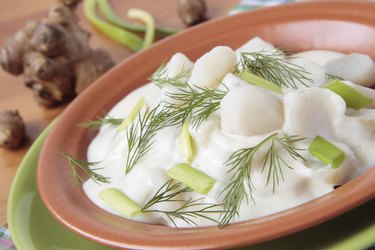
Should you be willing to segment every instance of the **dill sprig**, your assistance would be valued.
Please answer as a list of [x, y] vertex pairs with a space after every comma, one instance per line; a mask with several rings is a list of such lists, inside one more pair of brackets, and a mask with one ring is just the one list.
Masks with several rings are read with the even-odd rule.
[[343, 78], [333, 75], [332, 74], [326, 73], [326, 78], [330, 80], [345, 80]]
[[149, 152], [154, 142], [153, 138], [159, 130], [167, 126], [165, 122], [166, 120], [166, 113], [163, 108], [159, 105], [154, 108], [147, 108], [145, 112], [142, 114], [139, 113], [138, 118], [128, 127], [126, 131], [126, 135], [128, 146], [127, 158], [126, 162], [125, 173], [129, 173], [138, 161]]
[[[144, 206], [141, 211], [144, 213], [159, 213], [163, 214], [172, 222], [175, 227], [177, 227], [174, 221], [174, 218], [180, 219], [188, 224], [198, 226], [194, 220], [196, 218], [202, 218], [218, 223], [218, 221], [210, 217], [206, 214], [215, 213], [220, 213], [223, 211], [215, 209], [221, 205], [216, 204], [212, 204], [200, 202], [203, 198], [194, 199], [190, 198], [185, 200], [178, 198], [178, 196], [187, 193], [194, 191], [188, 187], [182, 187], [181, 183], [170, 180], [161, 186], [161, 187], [148, 202]], [[152, 208], [155, 204], [164, 203], [166, 202], [178, 202], [182, 204], [179, 207], [173, 210], [167, 210], [154, 209]]]
[[176, 87], [184, 87], [187, 85], [186, 80], [185, 82], [186, 77], [190, 76], [192, 70], [188, 69], [184, 69], [175, 76], [173, 77], [168, 77], [167, 74], [167, 65], [166, 63], [162, 63], [158, 69], [154, 72], [152, 76], [147, 79], [152, 82], [159, 87], [163, 87], [167, 85], [170, 85]]
[[262, 173], [267, 167], [267, 177], [266, 184], [267, 186], [272, 179], [272, 187], [274, 193], [276, 187], [280, 182], [280, 177], [282, 181], [284, 181], [283, 170], [282, 168], [285, 167], [292, 169], [292, 167], [282, 158], [278, 152], [277, 145], [279, 145], [295, 160], [300, 159], [304, 160], [303, 156], [297, 151], [303, 150], [292, 146], [292, 144], [305, 139], [295, 135], [289, 136], [277, 137], [275, 134], [272, 138], [270, 147], [266, 153], [264, 157], [263, 162]]
[[224, 165], [232, 167], [228, 172], [233, 172], [232, 178], [230, 183], [222, 190], [221, 194], [226, 192], [224, 199], [224, 209], [226, 212], [221, 215], [220, 226], [228, 225], [238, 214], [240, 206], [244, 198], [248, 203], [248, 198], [250, 197], [252, 201], [255, 201], [253, 197], [254, 187], [251, 178], [251, 170], [254, 157], [256, 153], [260, 148], [274, 136], [274, 134], [265, 139], [255, 146], [248, 148], [240, 149], [234, 152], [228, 159]]
[[220, 101], [225, 95], [227, 91], [217, 90], [218, 89], [211, 90], [206, 88], [192, 87], [188, 86], [186, 89], [180, 89], [180, 93], [168, 93], [169, 97], [178, 101], [182, 104], [166, 103], [162, 103], [152, 109], [148, 108], [143, 114], [139, 114], [138, 119], [131, 124], [126, 131], [126, 135], [128, 144], [127, 160], [126, 161], [125, 173], [129, 173], [139, 160], [149, 152], [154, 142], [154, 137], [160, 129], [177, 125], [182, 125], [190, 115], [190, 121], [193, 127], [198, 127], [203, 121], [207, 120], [210, 115], [219, 108]]
[[263, 162], [262, 173], [267, 167], [267, 179], [266, 184], [267, 186], [271, 180], [274, 192], [275, 186], [279, 184], [280, 177], [284, 181], [283, 172], [283, 167], [293, 168], [280, 156], [280, 150], [276, 149], [279, 144], [293, 159], [297, 160], [298, 158], [304, 160], [304, 159], [298, 152], [299, 149], [292, 146], [291, 144], [302, 140], [304, 139], [297, 136], [287, 136], [279, 137], [277, 133], [274, 133], [263, 140], [258, 144], [253, 147], [240, 149], [236, 151], [230, 156], [225, 165], [231, 167], [229, 171], [233, 173], [231, 181], [223, 190], [221, 194], [226, 193], [224, 197], [224, 210], [220, 218], [219, 226], [224, 226], [230, 223], [238, 215], [241, 203], [245, 198], [248, 203], [249, 197], [254, 203], [255, 201], [253, 196], [254, 188], [251, 178], [251, 170], [256, 153], [265, 145], [271, 143], [271, 144], [262, 160]]
[[103, 183], [109, 183], [109, 178], [101, 175], [95, 171], [99, 170], [103, 168], [91, 168], [95, 166], [100, 162], [87, 162], [76, 158], [71, 155], [64, 153], [60, 153], [68, 160], [68, 164], [71, 170], [73, 178], [74, 184], [77, 185], [83, 183], [84, 181], [83, 177], [77, 172], [77, 169], [80, 169], [96, 183], [98, 184]]
[[287, 61], [283, 59], [283, 52], [277, 49], [270, 50], [265, 50], [257, 52], [241, 52], [240, 62], [238, 67], [242, 70], [247, 70], [252, 73], [258, 76], [268, 80], [281, 87], [282, 86], [294, 88], [299, 87], [296, 85], [301, 84], [307, 86], [304, 81], [306, 80], [312, 82], [308, 75], [310, 74], [301, 67]]
[[190, 122], [194, 128], [197, 128], [203, 121], [207, 120], [210, 115], [214, 112], [220, 108], [220, 102], [226, 94], [227, 90], [212, 89], [204, 88], [196, 86], [193, 87], [188, 85], [187, 88], [181, 89], [176, 93], [168, 93], [168, 96], [172, 99], [176, 100], [178, 104], [172, 103], [168, 103], [164, 106], [168, 111], [168, 123], [172, 125], [176, 125], [183, 124], [190, 115]]
[[120, 126], [123, 121], [123, 119], [114, 118], [109, 116], [107, 117], [101, 117], [96, 120], [92, 120], [84, 122], [80, 124], [80, 127], [87, 128], [97, 128], [101, 127], [105, 125]]
[[152, 109], [147, 109], [143, 114], [139, 114], [138, 119], [129, 126], [126, 133], [128, 148], [125, 173], [129, 173], [139, 160], [149, 152], [154, 142], [154, 137], [159, 130], [163, 128], [178, 125], [182, 125], [190, 115], [190, 121], [193, 127], [198, 127], [203, 121], [207, 120], [210, 115], [219, 108], [221, 99], [225, 96], [226, 92], [218, 89], [210, 90], [211, 89], [197, 87], [195, 88], [189, 86], [177, 93], [168, 93], [169, 97], [178, 101], [181, 104], [167, 103], [159, 104], [158, 106]]

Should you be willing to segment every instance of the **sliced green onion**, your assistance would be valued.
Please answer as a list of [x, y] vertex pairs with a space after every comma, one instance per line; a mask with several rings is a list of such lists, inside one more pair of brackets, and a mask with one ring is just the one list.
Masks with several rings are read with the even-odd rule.
[[179, 164], [171, 168], [167, 171], [168, 176], [180, 182], [189, 187], [195, 191], [201, 194], [207, 194], [211, 189], [216, 181], [216, 180], [202, 172], [198, 170], [187, 164], [182, 163], [184, 164]]
[[346, 103], [346, 106], [357, 110], [367, 106], [368, 104], [372, 103], [373, 99], [363, 94], [359, 91], [352, 87], [344, 83], [339, 80], [334, 80], [330, 82], [322, 86], [322, 87], [330, 90], [334, 92], [342, 97]]
[[[138, 32], [145, 32], [146, 28], [142, 25], [134, 24], [127, 21], [122, 18], [115, 13], [111, 7], [111, 6], [108, 0], [100, 0], [99, 2], [98, 0], [98, 5], [100, 13], [107, 21], [115, 25], [131, 31]], [[162, 36], [166, 36], [174, 34], [178, 32], [180, 30], [176, 29], [163, 27], [156, 27], [156, 32]]]
[[122, 214], [128, 217], [130, 217], [140, 213], [142, 208], [139, 205], [120, 190], [115, 188], [109, 188], [102, 190], [99, 194], [99, 198], [101, 199], [110, 206]]
[[243, 80], [255, 86], [259, 87], [281, 94], [283, 93], [281, 87], [265, 79], [255, 75], [247, 71], [243, 71], [237, 74], [237, 76], [241, 78]]
[[125, 130], [129, 124], [131, 124], [134, 120], [143, 106], [145, 105], [145, 101], [144, 97], [141, 97], [137, 102], [129, 114], [123, 121], [116, 130], [120, 131], [120, 132]]
[[193, 144], [193, 139], [190, 133], [189, 128], [189, 124], [188, 120], [185, 120], [184, 124], [183, 124], [181, 133], [178, 138], [179, 144], [179, 148], [180, 152], [184, 154], [186, 156], [187, 162], [191, 163], [193, 159], [194, 155]]
[[84, 8], [84, 13], [86, 17], [90, 23], [104, 34], [113, 40], [131, 49], [132, 51], [136, 52], [142, 49], [143, 43], [142, 39], [137, 36], [136, 35], [121, 28], [113, 25], [102, 20], [96, 16], [96, 7], [99, 0], [85, 0], [83, 8]]
[[143, 48], [146, 48], [151, 46], [154, 41], [155, 31], [155, 23], [153, 18], [151, 14], [143, 10], [139, 9], [129, 9], [127, 14], [129, 18], [139, 19], [140, 20], [145, 23], [146, 27], [145, 35], [144, 39]]
[[319, 136], [317, 136], [310, 145], [308, 149], [311, 155], [312, 155], [324, 163], [331, 166], [332, 168], [336, 168], [340, 166], [343, 161], [345, 157], [345, 153], [342, 150], [326, 140]]

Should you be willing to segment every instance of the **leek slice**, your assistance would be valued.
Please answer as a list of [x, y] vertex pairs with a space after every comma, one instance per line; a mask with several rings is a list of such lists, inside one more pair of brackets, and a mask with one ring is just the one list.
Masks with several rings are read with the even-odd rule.
[[117, 129], [119, 132], [124, 131], [127, 127], [128, 125], [132, 123], [137, 115], [141, 109], [145, 104], [145, 98], [143, 97], [141, 97], [137, 102], [135, 106], [133, 108], [129, 114], [123, 121], [119, 126]]
[[178, 138], [179, 146], [179, 151], [185, 155], [187, 160], [187, 162], [191, 163], [194, 157], [193, 143], [193, 139], [189, 131], [189, 124], [188, 120], [185, 120], [184, 124], [183, 124], [181, 133]]
[[346, 103], [346, 106], [357, 110], [367, 106], [368, 104], [372, 103], [373, 99], [363, 94], [359, 91], [352, 87], [344, 83], [339, 80], [334, 80], [330, 82], [322, 86], [322, 87], [330, 90], [334, 92], [342, 97]]
[[99, 194], [99, 198], [101, 199], [110, 206], [122, 214], [128, 217], [130, 217], [140, 213], [142, 208], [134, 201], [125, 194], [120, 190], [115, 188], [109, 188], [102, 190]]
[[279, 94], [283, 94], [281, 87], [265, 79], [255, 75], [247, 71], [243, 71], [237, 74], [237, 76], [243, 80], [255, 86], [263, 88], [267, 90], [269, 90]]
[[324, 163], [331, 166], [333, 168], [338, 168], [342, 163], [345, 157], [345, 153], [342, 150], [326, 140], [319, 136], [317, 136], [310, 145], [308, 149], [311, 155], [312, 155], [323, 162]]
[[202, 172], [198, 170], [187, 164], [183, 163], [184, 164], [180, 164], [176, 165], [168, 170], [167, 173], [171, 178], [176, 180], [180, 182], [189, 187], [195, 191], [203, 195], [208, 193], [211, 189], [216, 181], [216, 180]]

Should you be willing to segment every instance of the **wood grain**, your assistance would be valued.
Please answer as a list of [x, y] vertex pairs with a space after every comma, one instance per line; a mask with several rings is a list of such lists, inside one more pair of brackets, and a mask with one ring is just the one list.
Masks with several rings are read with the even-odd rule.
[[[51, 109], [44, 108], [37, 105], [33, 98], [31, 91], [24, 86], [22, 77], [16, 77], [8, 74], [0, 69], [0, 110], [18, 110], [25, 121], [27, 137], [22, 147], [16, 150], [11, 151], [0, 148], [0, 224], [5, 223], [6, 219], [6, 206], [10, 187], [18, 166], [28, 149], [36, 138], [53, 119], [61, 113], [66, 105]], [[50, 6], [56, 1], [48, 0], [17, 0], [13, 1], [5, 0], [0, 0], [0, 46], [3, 46], [7, 38], [15, 33], [18, 29], [22, 28], [27, 20], [34, 19], [38, 19], [46, 15]], [[141, 8], [147, 10], [153, 14], [158, 25], [184, 28], [183, 24], [179, 20], [176, 10], [177, 0], [168, 0], [158, 1], [146, 0], [142, 1], [134, 0], [112, 0], [111, 2], [121, 16], [125, 16], [126, 10], [130, 7]], [[81, 18], [81, 25], [93, 34], [91, 41], [93, 47], [99, 47], [107, 49], [111, 54], [116, 63], [131, 55], [129, 50], [111, 41], [92, 28], [83, 17], [81, 5], [79, 6], [78, 13]], [[225, 15], [239, 0], [207, 0], [208, 10], [208, 17], [212, 19]]]

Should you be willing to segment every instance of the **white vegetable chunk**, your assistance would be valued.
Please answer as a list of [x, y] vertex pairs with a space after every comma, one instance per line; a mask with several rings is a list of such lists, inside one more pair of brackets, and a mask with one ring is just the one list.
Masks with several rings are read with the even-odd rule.
[[344, 118], [346, 107], [344, 100], [339, 96], [331, 91], [326, 89], [316, 88], [310, 88], [303, 90], [289, 93], [285, 95], [284, 99], [285, 121], [283, 130], [288, 134], [296, 134], [304, 137], [313, 138], [318, 135], [327, 138], [334, 138], [334, 128], [337, 122], [338, 121]]
[[[236, 50], [237, 60], [240, 61], [241, 59], [241, 53], [245, 52], [248, 53], [257, 52], [261, 52], [265, 54], [273, 54], [273, 56], [275, 56], [275, 52], [277, 52], [277, 54], [282, 60], [284, 57], [284, 53], [280, 50], [276, 49], [272, 44], [265, 41], [258, 37], [254, 37], [253, 39], [244, 44]], [[253, 57], [249, 57], [250, 59]]]
[[194, 64], [195, 63], [191, 62], [187, 56], [181, 53], [177, 53], [173, 55], [170, 60], [167, 64], [166, 69], [166, 76], [170, 78], [176, 77], [178, 75], [182, 72], [186, 71], [190, 71], [193, 68]]
[[230, 90], [236, 87], [242, 87], [251, 85], [247, 82], [243, 80], [235, 75], [231, 73], [229, 73], [223, 78], [222, 82], [224, 86], [219, 86], [219, 88], [225, 90], [223, 89], [228, 89]]
[[358, 159], [362, 162], [361, 166], [360, 173], [363, 172], [375, 164], [375, 111], [371, 109], [363, 109], [359, 112], [355, 112], [355, 115], [346, 117], [341, 122], [337, 124], [336, 130], [336, 134], [337, 138], [352, 148]]
[[323, 179], [325, 183], [333, 186], [340, 185], [345, 183], [356, 176], [357, 176], [359, 167], [359, 162], [354, 152], [348, 145], [331, 140], [330, 143], [332, 143], [337, 147], [342, 150], [345, 154], [344, 160], [337, 168], [333, 168], [329, 165], [321, 166], [322, 162], [316, 159], [317, 158], [308, 159], [310, 162], [309, 167], [314, 170], [315, 167], [314, 175], [316, 179], [321, 180]]
[[[301, 80], [303, 84], [300, 83], [296, 81], [298, 85], [297, 84], [298, 88], [304, 88], [314, 86], [318, 87], [326, 83], [327, 83], [326, 73], [325, 69], [314, 62], [308, 59], [302, 58], [296, 58], [292, 57], [294, 58], [287, 60], [291, 63], [297, 66], [299, 66], [299, 68], [294, 66], [295, 68], [302, 69], [307, 72], [307, 73], [303, 75], [311, 80], [305, 79], [301, 79]], [[302, 85], [305, 84], [306, 86]]]
[[334, 169], [332, 169], [332, 173], [331, 173], [327, 176], [326, 181], [327, 182], [334, 185], [341, 185], [347, 182], [351, 179], [355, 177], [357, 171], [359, 166], [358, 161], [350, 147], [344, 144], [340, 143], [335, 143], [335, 145], [345, 152], [345, 156], [344, 160], [338, 168]]
[[234, 71], [237, 63], [235, 52], [230, 48], [226, 46], [218, 46], [213, 49], [198, 59], [195, 64], [192, 71], [191, 76], [189, 80], [189, 84], [207, 88], [212, 89], [216, 88], [227, 73], [230, 73]]
[[[194, 65], [187, 56], [182, 53], [175, 53], [171, 58], [167, 64], [164, 77], [169, 78], [173, 78], [177, 76], [183, 72], [191, 72], [192, 69]], [[170, 86], [164, 86], [161, 90], [160, 100], [163, 102], [177, 104], [181, 103], [181, 100], [180, 102], [174, 99], [170, 98], [169, 94], [176, 94], [181, 92], [178, 87]], [[189, 78], [190, 74], [189, 74], [185, 77], [180, 77], [179, 79], [187, 82]]]
[[235, 88], [229, 91], [227, 95], [221, 100], [221, 121], [222, 131], [228, 134], [246, 136], [259, 135], [271, 132], [279, 129], [282, 127], [283, 119], [282, 104], [276, 96], [270, 92], [254, 86], [244, 86]]
[[375, 84], [375, 66], [374, 61], [367, 55], [354, 53], [349, 55], [348, 55], [329, 61], [325, 65], [326, 70], [329, 74], [343, 78], [343, 79], [351, 81], [362, 86], [369, 87]]
[[345, 56], [345, 54], [338, 52], [334, 51], [322, 50], [309, 50], [311, 51], [306, 51], [294, 54], [293, 57], [298, 57], [307, 59], [312, 61], [322, 67], [329, 61], [332, 60]]
[[254, 38], [244, 44], [236, 50], [236, 54], [239, 55], [240, 55], [241, 52], [256, 52], [268, 50], [271, 50], [275, 48], [272, 44], [267, 42], [263, 40], [259, 37], [254, 37]]

